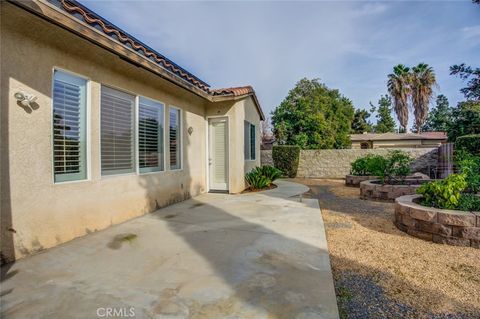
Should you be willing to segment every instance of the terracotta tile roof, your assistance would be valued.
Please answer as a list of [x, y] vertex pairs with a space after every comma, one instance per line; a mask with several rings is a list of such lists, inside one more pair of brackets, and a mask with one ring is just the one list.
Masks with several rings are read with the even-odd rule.
[[233, 87], [228, 88], [212, 89], [208, 84], [148, 46], [102, 17], [81, 4], [75, 0], [44, 0], [67, 14], [73, 19], [84, 23], [96, 30], [103, 33], [112, 40], [133, 51], [137, 54], [155, 63], [159, 66], [204, 92], [206, 95], [200, 95], [212, 101], [216, 97], [227, 98], [232, 98], [251, 94], [262, 120], [265, 118], [257, 98], [255, 92], [251, 86]]
[[167, 70], [173, 73], [210, 94], [210, 91], [209, 85], [192, 74], [177, 65], [162, 55], [135, 38], [100, 16], [74, 0], [59, 0], [59, 2], [56, 1], [52, 1], [53, 3], [58, 2], [61, 8], [75, 17], [82, 20], [91, 26], [103, 32], [110, 37], [116, 39], [124, 45], [131, 48], [140, 54], [154, 61]]
[[417, 140], [444, 139], [448, 138], [444, 132], [424, 132], [420, 134], [412, 133], [384, 133], [378, 134], [374, 133], [358, 134], [351, 134], [349, 138], [353, 141], [368, 141], [391, 140]]
[[227, 95], [240, 96], [249, 94], [254, 93], [252, 86], [243, 86], [239, 87], [235, 87], [225, 88], [215, 89], [211, 90], [212, 94], [215, 95]]

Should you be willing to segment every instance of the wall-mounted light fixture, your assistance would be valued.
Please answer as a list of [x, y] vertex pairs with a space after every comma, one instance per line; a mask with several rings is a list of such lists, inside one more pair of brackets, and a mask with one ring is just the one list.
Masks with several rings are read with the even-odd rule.
[[15, 93], [14, 92], [14, 96], [17, 101], [21, 103], [21, 105], [26, 107], [30, 107], [32, 103], [33, 103], [37, 100], [37, 96], [28, 93], [23, 91], [19, 91]]
[[189, 134], [190, 136], [193, 132], [193, 127], [189, 126], [191, 127], [188, 127], [187, 131]]

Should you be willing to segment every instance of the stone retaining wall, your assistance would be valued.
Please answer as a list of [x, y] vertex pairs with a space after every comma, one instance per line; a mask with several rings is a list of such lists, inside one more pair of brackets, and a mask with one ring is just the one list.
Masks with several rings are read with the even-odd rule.
[[[299, 169], [298, 167], [297, 177], [314, 178], [343, 178], [350, 173], [350, 164], [355, 160], [360, 157], [370, 154], [386, 155], [390, 149], [340, 149], [338, 150], [302, 150], [300, 154]], [[412, 168], [413, 172], [419, 171], [428, 174], [429, 172], [429, 167], [437, 165], [437, 148], [401, 148], [415, 158]], [[272, 154], [272, 150], [261, 150], [261, 161], [262, 165], [273, 165]]]
[[411, 184], [407, 185], [392, 185], [376, 183], [372, 180], [364, 181], [360, 183], [360, 198], [370, 200], [380, 200], [393, 201], [397, 198], [401, 196], [408, 195], [412, 195], [416, 194], [416, 190], [422, 185], [420, 184], [428, 182], [431, 180], [420, 180], [416, 179], [414, 180], [407, 180], [405, 181]]
[[415, 203], [422, 195], [410, 195], [397, 198], [395, 202], [395, 225], [402, 231], [412, 236], [437, 243], [459, 246], [465, 246], [480, 249], [480, 212], [465, 212], [453, 210], [438, 209], [424, 206]]
[[346, 175], [345, 178], [345, 184], [346, 186], [355, 187], [360, 187], [360, 183], [364, 181], [376, 179], [378, 179], [378, 177], [376, 176], [364, 176], [350, 175]]

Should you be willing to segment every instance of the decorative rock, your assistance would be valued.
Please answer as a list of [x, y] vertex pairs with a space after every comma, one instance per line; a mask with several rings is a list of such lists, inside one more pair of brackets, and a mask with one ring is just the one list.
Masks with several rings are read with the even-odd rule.
[[426, 180], [418, 179], [414, 179], [412, 180], [404, 180], [408, 185], [397, 185], [381, 184], [379, 180], [370, 180], [364, 181], [360, 183], [360, 199], [380, 200], [393, 201], [397, 198], [401, 196], [408, 195], [414, 195], [423, 182], [424, 184]]
[[444, 224], [456, 226], [472, 226], [470, 227], [476, 226], [476, 216], [469, 212], [453, 211], [451, 211], [443, 210], [443, 212], [439, 212], [438, 215], [438, 222], [442, 224]]
[[410, 227], [407, 231], [407, 234], [427, 241], [432, 241], [433, 237], [433, 234], [431, 233], [424, 232], [415, 230], [411, 228]]
[[[452, 227], [450, 226], [446, 226], [438, 223], [424, 222], [426, 221], [417, 220], [414, 225], [417, 230], [434, 234], [438, 234], [444, 236], [451, 236], [452, 234]], [[411, 218], [414, 220], [416, 219]]]
[[480, 249], [480, 240], [471, 240], [471, 247], [475, 248]]
[[378, 179], [378, 177], [376, 176], [364, 176], [350, 175], [346, 175], [345, 178], [345, 184], [346, 186], [355, 187], [360, 187], [360, 183], [367, 180]]
[[461, 238], [473, 239], [477, 240], [478, 238], [480, 241], [480, 227], [461, 227], [453, 226], [453, 236]]
[[435, 210], [421, 207], [423, 208], [417, 209], [419, 208], [410, 208], [410, 215], [411, 217], [419, 220], [428, 221], [436, 221], [437, 213]]
[[456, 246], [462, 246], [466, 247], [470, 246], [470, 240], [466, 239], [451, 237], [446, 237], [438, 235], [433, 235], [433, 242], [441, 244], [446, 244]]

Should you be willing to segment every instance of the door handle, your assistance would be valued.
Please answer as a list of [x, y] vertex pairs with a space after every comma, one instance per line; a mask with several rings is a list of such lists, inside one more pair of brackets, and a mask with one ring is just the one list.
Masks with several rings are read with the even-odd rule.
[[210, 157], [208, 163], [210, 165], [212, 165], [212, 160]]

